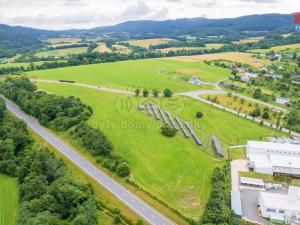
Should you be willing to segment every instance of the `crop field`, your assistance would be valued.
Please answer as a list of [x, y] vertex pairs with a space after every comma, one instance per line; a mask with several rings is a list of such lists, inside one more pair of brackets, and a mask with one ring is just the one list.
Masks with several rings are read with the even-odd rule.
[[130, 40], [126, 42], [130, 44], [130, 45], [137, 46], [141, 47], [148, 48], [152, 45], [153, 46], [163, 44], [165, 44], [172, 40], [173, 39], [161, 38], [156, 38], [154, 39], [150, 39], [134, 40]]
[[237, 44], [250, 43], [254, 43], [259, 41], [263, 39], [265, 37], [254, 37], [250, 38], [240, 39], [239, 41], [235, 41], [232, 43]]
[[[221, 80], [230, 76], [230, 70], [207, 65], [204, 63], [182, 62], [164, 59], [148, 59], [146, 60], [123, 61], [121, 62], [107, 63], [73, 67], [69, 67], [57, 69], [45, 70], [29, 72], [29, 77], [35, 76], [37, 79], [54, 80], [58, 80], [62, 79], [71, 80], [82, 83], [113, 88], [117, 89], [134, 90], [139, 87], [140, 89], [147, 88], [151, 90], [156, 88], [162, 91], [166, 88], [170, 88], [173, 92], [178, 92], [201, 89], [201, 87], [188, 83], [186, 80], [196, 75], [202, 80], [206, 82], [214, 82]], [[194, 73], [186, 74], [188, 73], [183, 74], [179, 71], [186, 70], [190, 70], [192, 69]]]
[[[92, 126], [100, 128], [111, 140], [114, 145], [114, 151], [129, 162], [132, 171], [131, 179], [147, 191], [181, 212], [186, 216], [192, 218], [199, 218], [211, 191], [211, 178], [213, 169], [218, 165], [222, 165], [224, 162], [213, 157], [213, 153], [210, 146], [210, 137], [213, 133], [219, 137], [225, 150], [228, 145], [245, 144], [248, 139], [258, 140], [277, 133], [273, 130], [258, 125], [252, 122], [217, 109], [187, 97], [174, 97], [170, 99], [160, 98], [152, 100], [161, 105], [182, 119], [190, 122], [204, 144], [203, 148], [196, 145], [193, 140], [186, 139], [180, 133], [173, 138], [167, 138], [160, 134], [162, 123], [137, 110], [138, 104], [150, 100], [142, 97], [126, 96], [80, 87], [61, 84], [38, 83], [38, 88], [44, 90], [64, 96], [72, 95], [81, 98], [83, 102], [91, 106], [94, 112], [92, 118], [88, 121]], [[195, 111], [202, 111], [205, 116], [201, 119], [195, 119]]]
[[271, 49], [259, 49], [251, 50], [251, 52], [260, 53], [264, 53], [272, 51], [277, 52], [279, 52], [285, 50], [289, 50], [300, 49], [300, 44], [292, 44], [288, 45], [276, 46], [269, 48]]
[[13, 178], [0, 174], [0, 225], [17, 225], [17, 219], [19, 207], [18, 198], [18, 184], [17, 179]]
[[204, 50], [219, 49], [225, 45], [223, 44], [206, 44], [206, 46], [204, 47], [176, 47], [170, 48], [160, 49], [161, 52], [166, 53], [170, 52], [171, 51], [189, 50]]
[[227, 52], [223, 53], [219, 53], [202, 55], [192, 56], [181, 56], [169, 58], [177, 61], [192, 62], [196, 62], [203, 61], [208, 60], [206, 61], [219, 60], [225, 60], [234, 62], [238, 62], [251, 65], [258, 68], [263, 66], [267, 64], [268, 65], [272, 63], [268, 60], [264, 59], [259, 59], [252, 56], [253, 55], [249, 53], [231, 52]]
[[44, 41], [54, 45], [57, 44], [75, 44], [80, 42], [82, 40], [79, 38], [52, 38], [48, 39], [44, 40]]
[[111, 49], [107, 47], [106, 43], [96, 43], [98, 44], [97, 48], [96, 48], [92, 51], [102, 53], [108, 52], [111, 52]]
[[112, 50], [119, 53], [124, 54], [130, 54], [131, 52], [131, 51], [128, 47], [121, 45], [112, 45]]
[[86, 53], [87, 51], [87, 47], [80, 47], [76, 48], [70, 48], [64, 49], [52, 50], [40, 52], [36, 53], [35, 56], [40, 57], [63, 57], [72, 54], [77, 54]]
[[[232, 95], [233, 96], [229, 96], [225, 94], [213, 94], [211, 95], [201, 95], [201, 97], [210, 101], [215, 98], [218, 104], [222, 105], [228, 108], [230, 108], [234, 110], [248, 115], [252, 112], [257, 108], [259, 108], [261, 112], [262, 115], [266, 106], [262, 105], [250, 100], [236, 96]], [[272, 123], [276, 125], [276, 117], [275, 112], [276, 110], [269, 108], [268, 114], [269, 113], [271, 118], [267, 119], [263, 119], [262, 116], [258, 116], [258, 118]]]

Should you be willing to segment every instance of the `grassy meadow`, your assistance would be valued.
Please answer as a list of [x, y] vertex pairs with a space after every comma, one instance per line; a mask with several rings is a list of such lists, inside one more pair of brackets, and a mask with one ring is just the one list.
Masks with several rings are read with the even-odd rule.
[[195, 75], [205, 82], [216, 82], [230, 76], [230, 70], [208, 65], [202, 62], [198, 63], [177, 61], [164, 59], [148, 59], [144, 60], [138, 60], [107, 63], [82, 66], [70, 67], [29, 72], [29, 78], [34, 76], [38, 79], [53, 80], [58, 80], [63, 79], [76, 81], [76, 82], [119, 89], [130, 90], [134, 90], [138, 87], [142, 89], [146, 87], [150, 90], [157, 88], [162, 91], [166, 88], [169, 88], [175, 92], [179, 92], [202, 89], [201, 87], [188, 83], [187, 80], [188, 79]]
[[[128, 161], [132, 170], [131, 179], [147, 191], [190, 218], [199, 218], [211, 191], [211, 178], [213, 169], [218, 165], [222, 165], [224, 161], [214, 158], [210, 143], [210, 136], [214, 134], [219, 137], [225, 150], [228, 145], [245, 144], [248, 139], [258, 140], [263, 139], [270, 135], [276, 135], [276, 131], [258, 125], [252, 122], [214, 108], [198, 101], [185, 97], [174, 97], [170, 99], [159, 98], [153, 100], [177, 115], [183, 120], [190, 121], [196, 132], [204, 143], [204, 147], [197, 146], [193, 140], [187, 140], [180, 132], [175, 138], [167, 138], [161, 135], [160, 130], [162, 123], [137, 110], [138, 103], [151, 100], [140, 97], [127, 96], [99, 91], [82, 87], [72, 86], [61, 84], [38, 83], [39, 89], [65, 96], [73, 95], [81, 98], [83, 102], [91, 106], [94, 112], [92, 118], [88, 121], [92, 126], [100, 128], [112, 141], [115, 153]], [[204, 116], [201, 120], [194, 117], [197, 110], [204, 112]]]
[[267, 64], [268, 65], [272, 63], [268, 60], [264, 59], [259, 59], [252, 56], [253, 55], [249, 53], [231, 52], [226, 52], [222, 53], [219, 53], [202, 55], [190, 56], [179, 56], [170, 58], [170, 59], [178, 61], [191, 62], [199, 62], [207, 60], [207, 61], [220, 60], [232, 61], [233, 62], [238, 62], [251, 65], [257, 68], [263, 67], [263, 66]]
[[17, 225], [17, 220], [19, 207], [18, 190], [18, 183], [17, 179], [13, 178], [0, 174], [0, 225]]
[[87, 51], [87, 47], [79, 47], [75, 48], [71, 48], [61, 49], [45, 51], [39, 52], [34, 55], [37, 57], [62, 57], [67, 56], [71, 54], [77, 54], [86, 53]]

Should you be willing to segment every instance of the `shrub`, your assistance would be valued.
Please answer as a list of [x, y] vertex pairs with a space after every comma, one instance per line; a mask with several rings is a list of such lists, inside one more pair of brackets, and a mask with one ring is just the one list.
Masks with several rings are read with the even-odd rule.
[[135, 95], [138, 97], [140, 94], [140, 89], [138, 87], [135, 91]]
[[270, 119], [270, 116], [268, 112], [266, 111], [265, 111], [262, 116], [263, 119], [268, 119], [266, 120]]
[[251, 116], [256, 117], [260, 116], [261, 114], [261, 112], [259, 108], [256, 108], [252, 113], [251, 111]]
[[203, 113], [199, 111], [196, 113], [196, 117], [198, 118], [202, 118], [203, 117]]
[[158, 89], [154, 89], [153, 91], [153, 95], [154, 97], [158, 97], [159, 96], [159, 92]]
[[167, 137], [174, 137], [176, 134], [176, 130], [173, 128], [169, 126], [163, 126], [161, 129], [162, 134]]
[[122, 162], [122, 163], [118, 165], [116, 170], [117, 174], [121, 177], [125, 177], [129, 175], [130, 174], [130, 170], [128, 164], [126, 162]]
[[171, 90], [167, 88], [166, 88], [163, 93], [165, 97], [172, 97], [173, 94]]
[[149, 93], [150, 92], [146, 89], [143, 90], [143, 95], [144, 97], [148, 97]]

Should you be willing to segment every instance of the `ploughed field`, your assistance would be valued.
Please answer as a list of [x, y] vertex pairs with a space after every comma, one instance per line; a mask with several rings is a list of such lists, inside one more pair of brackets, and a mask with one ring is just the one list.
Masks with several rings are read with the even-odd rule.
[[[270, 135], [278, 135], [277, 131], [260, 126], [255, 123], [217, 109], [187, 97], [175, 96], [169, 99], [161, 98], [155, 99], [123, 95], [95, 90], [84, 87], [72, 86], [64, 84], [37, 83], [39, 89], [64, 96], [77, 96], [86, 104], [90, 105], [95, 113], [88, 122], [93, 126], [99, 128], [109, 137], [114, 145], [114, 152], [128, 161], [131, 169], [131, 175], [130, 179], [150, 193], [190, 218], [199, 218], [205, 206], [211, 190], [211, 181], [213, 169], [217, 166], [226, 162], [215, 157], [210, 142], [211, 135], [218, 136], [226, 153], [229, 145], [245, 144], [248, 139], [260, 140]], [[174, 138], [166, 138], [160, 132], [160, 128], [163, 124], [137, 109], [139, 103], [152, 101], [170, 111], [174, 115], [178, 115], [182, 121], [187, 120], [191, 125], [203, 143], [203, 147], [198, 147], [192, 139], [186, 139], [180, 131]], [[196, 111], [203, 111], [204, 117], [200, 119], [195, 118]]]
[[113, 88], [133, 91], [137, 88], [143, 89], [146, 88], [150, 91], [153, 89], [158, 89], [162, 92], [165, 88], [169, 88], [174, 92], [180, 92], [203, 89], [208, 87], [203, 87], [191, 84], [186, 81], [196, 75], [201, 81], [213, 83], [226, 78], [230, 76], [230, 70], [208, 65], [202, 62], [181, 62], [164, 59], [147, 59], [145, 60], [136, 60], [108, 63], [69, 67], [55, 69], [35, 71], [27, 73], [30, 78], [34, 77], [38, 79], [53, 80], [71, 80], [80, 83]]

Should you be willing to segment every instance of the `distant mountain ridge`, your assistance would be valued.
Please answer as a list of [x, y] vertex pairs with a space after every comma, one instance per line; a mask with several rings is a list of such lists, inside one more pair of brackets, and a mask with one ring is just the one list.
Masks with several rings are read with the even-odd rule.
[[254, 15], [225, 19], [210, 19], [202, 18], [182, 19], [159, 21], [133, 21], [121, 23], [115, 26], [101, 27], [88, 30], [87, 32], [96, 34], [103, 33], [128, 33], [132, 35], [144, 34], [165, 35], [181, 35], [186, 34], [209, 35], [223, 35], [245, 31], [256, 32], [260, 31], [269, 32], [288, 32], [293, 30], [293, 16], [288, 14], [264, 14], [262, 15]]
[[93, 35], [107, 35], [111, 37], [124, 38], [139, 38], [162, 37], [172, 37], [184, 35], [211, 36], [232, 35], [250, 32], [287, 33], [293, 31], [293, 18], [292, 14], [264, 14], [262, 15], [252, 15], [235, 18], [223, 19], [214, 19], [200, 18], [182, 19], [159, 21], [143, 20], [145, 21], [131, 21], [122, 23], [112, 26], [99, 27], [91, 29], [78, 29], [56, 31], [37, 29], [19, 26], [11, 26], [0, 24], [0, 58], [14, 53], [21, 50], [23, 51], [37, 44], [41, 44], [40, 39], [45, 38], [53, 37], [61, 35], [70, 36], [79, 36], [83, 37]]

